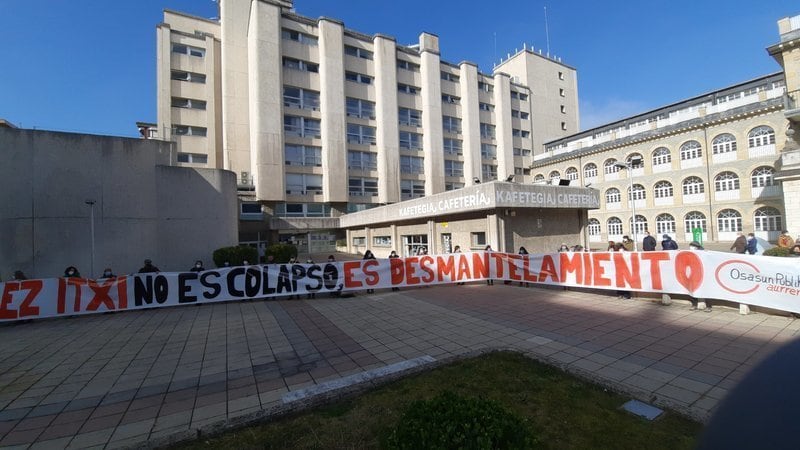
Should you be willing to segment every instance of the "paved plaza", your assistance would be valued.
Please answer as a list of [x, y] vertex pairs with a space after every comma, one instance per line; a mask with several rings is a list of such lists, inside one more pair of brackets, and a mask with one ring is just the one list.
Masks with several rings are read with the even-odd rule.
[[0, 327], [0, 446], [26, 448], [114, 448], [157, 443], [269, 411], [278, 411], [316, 392], [371, 378], [412, 364], [431, 364], [490, 349], [514, 349], [655, 404], [670, 407], [700, 420], [706, 420], [715, 406], [755, 363], [796, 335], [800, 321], [766, 314], [739, 315], [737, 310], [717, 307], [710, 313], [691, 311], [683, 301], [664, 306], [651, 299], [621, 300], [608, 293], [521, 287], [499, 283], [494, 286], [478, 284], [383, 291], [346, 298], [239, 302], [138, 311], [7, 325]]

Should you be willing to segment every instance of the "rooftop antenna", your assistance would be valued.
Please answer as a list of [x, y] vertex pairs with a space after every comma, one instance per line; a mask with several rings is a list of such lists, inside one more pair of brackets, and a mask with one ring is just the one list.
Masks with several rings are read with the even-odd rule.
[[544, 7], [545, 24], [546, 40], [547, 54], [549, 57], [550, 53], [549, 29], [548, 22], [547, 9], [545, 5]]

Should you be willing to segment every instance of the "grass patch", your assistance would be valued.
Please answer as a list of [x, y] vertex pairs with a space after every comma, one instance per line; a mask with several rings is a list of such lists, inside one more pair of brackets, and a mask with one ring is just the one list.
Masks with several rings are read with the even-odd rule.
[[628, 399], [571, 376], [558, 369], [534, 361], [520, 354], [509, 352], [498, 352], [458, 362], [398, 381], [351, 399], [341, 401], [294, 416], [259, 425], [232, 431], [214, 438], [189, 442], [174, 448], [205, 448], [324, 449], [383, 448], [400, 417], [415, 400], [429, 400], [446, 391], [469, 397], [478, 397], [494, 401], [522, 419], [534, 437], [537, 448], [562, 449], [688, 449], [693, 447], [702, 425], [669, 412], [651, 423], [619, 409]]

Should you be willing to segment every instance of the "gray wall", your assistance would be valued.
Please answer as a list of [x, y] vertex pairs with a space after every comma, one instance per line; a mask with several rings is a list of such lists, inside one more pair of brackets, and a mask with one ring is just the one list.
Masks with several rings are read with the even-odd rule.
[[118, 273], [135, 273], [147, 256], [164, 271], [187, 270], [195, 259], [203, 259], [210, 267], [212, 250], [237, 243], [237, 211], [235, 174], [221, 170], [169, 167], [172, 148], [170, 142], [16, 129], [0, 129], [0, 274], [6, 280], [15, 269], [21, 269], [30, 277], [46, 278], [61, 275], [67, 265], [76, 265], [84, 276], [89, 276], [91, 256], [90, 207], [84, 200], [95, 199], [95, 276], [109, 265]]

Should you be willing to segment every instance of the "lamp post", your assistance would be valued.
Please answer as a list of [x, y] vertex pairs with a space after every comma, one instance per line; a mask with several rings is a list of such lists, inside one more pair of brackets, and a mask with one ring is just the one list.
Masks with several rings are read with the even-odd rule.
[[629, 203], [630, 203], [632, 212], [631, 223], [634, 245], [634, 251], [638, 251], [638, 239], [636, 225], [636, 217], [635, 200], [633, 199], [632, 168], [642, 164], [642, 157], [635, 157], [630, 159], [630, 161], [623, 163], [619, 162], [614, 165], [618, 167], [627, 169], [629, 181]]
[[91, 261], [89, 277], [94, 279], [95, 246], [95, 241], [94, 218], [94, 210], [95, 200], [91, 199], [87, 199], [84, 203], [90, 206], [90, 222], [91, 244]]

